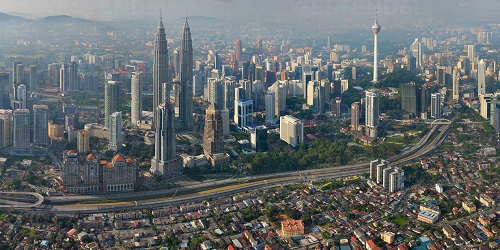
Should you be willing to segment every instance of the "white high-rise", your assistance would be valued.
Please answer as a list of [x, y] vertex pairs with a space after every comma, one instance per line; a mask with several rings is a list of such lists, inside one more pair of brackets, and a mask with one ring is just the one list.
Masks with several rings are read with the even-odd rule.
[[378, 90], [371, 90], [366, 92], [365, 105], [366, 119], [365, 123], [366, 127], [366, 135], [370, 137], [374, 138], [378, 137], [379, 115], [379, 94]]
[[121, 112], [115, 112], [111, 114], [110, 119], [110, 123], [109, 144], [109, 150], [117, 151], [121, 148], [122, 142], [121, 131], [122, 133], [122, 126], [121, 124], [122, 120], [122, 116]]
[[304, 142], [303, 133], [303, 122], [299, 119], [289, 115], [285, 116], [280, 117], [280, 139], [286, 142], [293, 147], [295, 147], [299, 145]]
[[131, 123], [135, 126], [136, 126], [140, 123], [141, 119], [142, 107], [142, 72], [134, 72], [132, 73], [131, 82]]
[[477, 88], [478, 96], [486, 93], [486, 63], [483, 59], [479, 61], [478, 66], [478, 74], [477, 81], [478, 79], [478, 84]]
[[475, 45], [467, 45], [467, 56], [471, 62], [474, 62], [475, 60]]
[[22, 84], [17, 87], [17, 95], [16, 93], [17, 100], [20, 104], [19, 110], [20, 109], [28, 109], [27, 104], [28, 95], [26, 87], [24, 84]]
[[440, 119], [442, 114], [441, 103], [441, 94], [439, 93], [434, 93], [432, 94], [431, 95], [431, 117], [435, 119]]
[[48, 129], [48, 106], [44, 105], [33, 105], [34, 120], [33, 129], [33, 143], [36, 145], [42, 146], [46, 146], [49, 144]]
[[374, 63], [373, 78], [373, 82], [378, 82], [378, 33], [380, 32], [381, 28], [381, 27], [378, 23], [377, 18], [377, 14], [375, 17], [375, 21], [371, 28], [373, 32], [374, 36]]
[[460, 79], [460, 73], [457, 67], [454, 67], [452, 75], [453, 75], [452, 90], [452, 99], [458, 101], [460, 97], [459, 83]]

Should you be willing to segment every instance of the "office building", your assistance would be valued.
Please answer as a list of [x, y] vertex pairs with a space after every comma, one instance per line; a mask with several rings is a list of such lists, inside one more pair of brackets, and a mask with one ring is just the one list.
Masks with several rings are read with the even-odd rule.
[[359, 102], [355, 102], [351, 104], [351, 130], [354, 131], [358, 131], [359, 125], [360, 104]]
[[241, 61], [242, 59], [242, 41], [238, 39], [237, 41], [236, 39], [235, 46], [235, 58], [237, 61]]
[[475, 60], [475, 45], [467, 45], [467, 56], [471, 62], [474, 62]]
[[460, 73], [456, 66], [455, 68], [454, 66], [452, 76], [453, 74], [452, 81], [452, 99], [456, 101], [458, 101], [460, 98], [460, 92], [459, 85], [460, 77]]
[[38, 85], [38, 76], [37, 67], [34, 65], [30, 65], [29, 70], [29, 93], [33, 93], [33, 92], [37, 91]]
[[374, 58], [373, 65], [374, 63], [373, 78], [373, 82], [376, 83], [378, 82], [378, 33], [380, 32], [381, 28], [381, 27], [378, 23], [377, 18], [377, 14], [375, 17], [375, 21], [371, 28], [373, 32], [374, 36]]
[[122, 145], [122, 116], [121, 112], [115, 112], [110, 115], [109, 140], [109, 144], [108, 149], [116, 152], [120, 150]]
[[105, 85], [105, 113], [104, 111], [105, 118], [105, 127], [109, 129], [110, 127], [111, 120], [111, 115], [112, 113], [121, 111], [120, 102], [119, 97], [120, 99], [120, 89], [119, 82], [115, 81], [108, 81]]
[[485, 119], [489, 119], [491, 114], [492, 102], [493, 98], [494, 99], [495, 95], [491, 94], [481, 94], [480, 96], [479, 94], [480, 113], [481, 116]]
[[60, 68], [59, 81], [59, 91], [62, 92], [68, 92], [69, 90], [69, 65], [65, 63], [62, 63]]
[[14, 108], [16, 109], [28, 109], [28, 94], [26, 86], [23, 84], [22, 84], [17, 87], [16, 98], [17, 102], [18, 100], [19, 106], [17, 107]]
[[401, 94], [402, 110], [415, 115], [418, 116], [420, 113], [420, 90], [418, 86], [413, 82], [409, 83], [406, 83], [401, 86]]
[[30, 150], [30, 114], [29, 110], [25, 109], [17, 109], [19, 110], [14, 110], [13, 115], [13, 147], [14, 151], [21, 151], [25, 152]]
[[179, 118], [181, 126], [184, 130], [188, 130], [192, 129], [194, 121], [193, 118], [193, 54], [192, 41], [190, 29], [188, 22], [186, 18], [181, 37], [180, 42], [180, 87]]
[[0, 109], [6, 109], [10, 108], [10, 99], [11, 87], [9, 84], [10, 80], [10, 76], [9, 73], [4, 72], [0, 72]]
[[422, 45], [419, 38], [415, 38], [415, 39], [411, 46], [410, 45], [410, 50], [412, 55], [416, 60], [416, 67], [418, 68], [422, 67]]
[[265, 123], [267, 124], [271, 124], [271, 125], [276, 123], [276, 114], [275, 110], [276, 106], [275, 96], [275, 92], [269, 91], [265, 96]]
[[365, 110], [366, 114], [365, 116], [366, 136], [374, 138], [378, 137], [379, 115], [379, 94], [378, 90], [369, 90], [371, 91], [366, 91], [365, 106]]
[[166, 101], [168, 101], [169, 97], [162, 94], [163, 93], [164, 83], [168, 84], [169, 80], [168, 72], [169, 66], [168, 60], [169, 60], [168, 52], [168, 48], [164, 25], [160, 16], [160, 20], [155, 37], [154, 52], [153, 75], [153, 129], [155, 129], [158, 118], [158, 107]]
[[477, 88], [477, 92], [478, 96], [484, 94], [486, 94], [486, 63], [484, 60], [480, 60], [478, 64], [477, 80], [478, 82]]
[[77, 135], [77, 147], [78, 153], [87, 153], [89, 150], [89, 135], [88, 131], [84, 130], [78, 130]]
[[215, 166], [226, 163], [230, 160], [229, 159], [228, 155], [224, 153], [223, 128], [223, 122], [221, 110], [212, 102], [206, 111], [205, 122], [204, 134], [203, 139], [203, 144], [204, 154], [207, 160], [210, 162], [212, 166]]
[[69, 92], [79, 90], [79, 82], [78, 69], [78, 65], [76, 62], [72, 61], [71, 61], [68, 66], [67, 85], [67, 90], [65, 90]]
[[498, 134], [500, 131], [500, 94], [498, 91], [493, 97], [491, 102], [490, 111], [491, 109], [490, 116], [490, 124], [495, 130]]
[[169, 178], [182, 174], [182, 162], [179, 156], [176, 155], [176, 137], [174, 120], [175, 116], [174, 107], [168, 102], [166, 102], [157, 107], [157, 115], [155, 123], [156, 124], [155, 133], [155, 152], [154, 157], [151, 161], [151, 172], [155, 174], [159, 174]]
[[439, 93], [434, 93], [432, 94], [431, 95], [431, 117], [435, 119], [440, 119], [442, 114], [441, 101], [441, 94]]
[[288, 143], [290, 146], [295, 147], [299, 146], [304, 141], [303, 122], [299, 119], [289, 115], [285, 116], [280, 117], [280, 139]]
[[38, 146], [48, 146], [49, 144], [48, 129], [48, 106], [44, 105], [33, 105], [34, 122], [33, 125], [33, 144], [37, 145]]
[[226, 136], [230, 136], [230, 117], [229, 113], [230, 113], [228, 109], [225, 109], [221, 110], [222, 121], [223, 127], [223, 134], [226, 138]]
[[237, 101], [237, 103], [235, 113], [235, 118], [236, 118], [235, 122], [239, 130], [243, 130], [244, 127], [253, 124], [253, 101], [250, 99], [241, 99]]
[[12, 145], [12, 128], [12, 110], [10, 110], [0, 109], [0, 149], [8, 147]]
[[139, 125], [142, 118], [142, 72], [133, 72], [131, 76], [131, 122], [133, 126], [137, 126]]
[[442, 66], [437, 66], [437, 72], [436, 76], [437, 80], [437, 84], [440, 85], [444, 86], [446, 83], [446, 67]]

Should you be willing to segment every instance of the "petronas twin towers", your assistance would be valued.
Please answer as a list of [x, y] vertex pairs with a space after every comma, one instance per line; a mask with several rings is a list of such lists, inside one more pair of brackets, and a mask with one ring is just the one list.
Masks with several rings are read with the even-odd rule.
[[[155, 36], [154, 58], [153, 71], [153, 105], [154, 111], [153, 128], [156, 132], [155, 137], [155, 155], [151, 162], [151, 171], [169, 177], [182, 174], [182, 160], [175, 153], [175, 125], [174, 120], [175, 114], [173, 105], [170, 104], [170, 91], [173, 87], [169, 84], [170, 79], [168, 75], [169, 63], [168, 48], [164, 26], [161, 17]], [[179, 75], [180, 79], [179, 108], [179, 125], [184, 130], [190, 130], [193, 126], [193, 89], [192, 85], [193, 73], [193, 52], [190, 28], [186, 18], [182, 32], [180, 42], [180, 71]]]

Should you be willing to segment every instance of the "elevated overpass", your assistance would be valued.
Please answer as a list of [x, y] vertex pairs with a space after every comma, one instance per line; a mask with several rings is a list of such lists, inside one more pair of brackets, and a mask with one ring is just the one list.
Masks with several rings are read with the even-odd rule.
[[40, 206], [44, 201], [44, 197], [38, 193], [30, 192], [0, 192], [0, 208], [34, 208]]

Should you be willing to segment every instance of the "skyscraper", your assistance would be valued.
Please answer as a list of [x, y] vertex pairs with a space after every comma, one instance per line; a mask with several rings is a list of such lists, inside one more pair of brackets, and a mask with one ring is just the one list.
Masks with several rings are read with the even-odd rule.
[[203, 142], [203, 147], [205, 156], [211, 163], [214, 166], [223, 162], [225, 162], [229, 159], [226, 154], [218, 155], [224, 153], [223, 128], [223, 120], [221, 110], [212, 102], [206, 111], [205, 124]]
[[156, 122], [158, 117], [158, 109], [159, 105], [169, 100], [167, 96], [162, 96], [163, 83], [168, 83], [168, 71], [169, 67], [168, 60], [168, 48], [165, 31], [161, 16], [160, 20], [155, 37], [154, 55], [153, 72], [153, 112], [154, 116], [153, 121], [153, 128], [157, 127], [156, 126]]
[[46, 146], [49, 144], [48, 129], [48, 106], [44, 105], [33, 105], [34, 122], [33, 127], [33, 144], [40, 146]]
[[452, 99], [458, 101], [460, 97], [459, 83], [460, 79], [460, 73], [456, 66], [455, 68], [454, 66], [453, 73], [452, 72], [453, 76], [452, 91]]
[[0, 73], [0, 109], [8, 109], [10, 106], [10, 96], [9, 98], [10, 91], [10, 87], [9, 82], [10, 78], [9, 73], [3, 72], [4, 73]]
[[378, 137], [379, 114], [379, 94], [378, 90], [371, 90], [366, 92], [366, 100], [365, 102], [366, 108], [365, 107], [366, 114], [365, 122], [366, 126], [366, 135], [370, 137], [374, 138]]
[[18, 108], [17, 106], [16, 109], [28, 109], [28, 95], [26, 87], [24, 84], [22, 84], [17, 87], [16, 95], [16, 99], [19, 103], [20, 104]]
[[181, 121], [183, 130], [188, 130], [192, 128], [193, 124], [193, 54], [192, 41], [190, 29], [188, 22], [186, 17], [186, 19], [181, 37], [180, 56], [180, 83], [181, 87], [180, 94], [179, 117]]
[[475, 60], [475, 45], [467, 45], [467, 56], [470, 60], [472, 62], [476, 61]]
[[14, 132], [13, 133], [14, 137], [13, 142], [13, 149], [16, 151], [26, 151], [30, 149], [30, 114], [29, 110], [25, 109], [17, 109], [19, 110], [14, 110], [13, 115], [13, 128]]
[[239, 38], [237, 41], [236, 39], [235, 46], [235, 56], [237, 61], [240, 61], [241, 60], [242, 46], [242, 42]]
[[406, 83], [401, 86], [401, 92], [402, 110], [407, 111], [405, 112], [411, 113], [417, 116], [420, 114], [420, 100], [419, 89], [417, 85], [413, 82], [409, 83]]
[[119, 92], [119, 82], [115, 81], [108, 81], [105, 86], [105, 127], [109, 129], [111, 123], [110, 119], [112, 113], [120, 111]]
[[441, 94], [439, 93], [432, 93], [431, 96], [431, 117], [436, 119], [440, 119], [442, 114], [441, 105]]
[[0, 149], [11, 146], [12, 144], [12, 110], [10, 110], [0, 109]]
[[250, 126], [253, 122], [253, 103], [252, 99], [241, 99], [237, 101], [237, 104], [235, 108], [235, 122], [238, 128], [238, 129], [242, 130], [245, 126]]
[[478, 66], [478, 73], [477, 78], [478, 82], [477, 89], [478, 96], [486, 93], [486, 63], [483, 59], [479, 61]]
[[268, 124], [275, 124], [276, 120], [276, 110], [275, 112], [276, 104], [276, 97], [275, 92], [271, 91], [268, 91], [265, 97], [265, 123]]
[[380, 32], [381, 28], [381, 27], [378, 23], [377, 18], [377, 14], [375, 17], [375, 21], [371, 28], [373, 32], [374, 36], [374, 63], [373, 78], [373, 82], [378, 82], [378, 33]]
[[36, 91], [38, 86], [38, 76], [37, 67], [34, 65], [30, 65], [29, 70], [29, 92], [31, 93]]
[[437, 66], [437, 75], [436, 73], [437, 80], [437, 84], [440, 85], [445, 85], [446, 83], [446, 67], [444, 66]]
[[182, 173], [182, 163], [176, 153], [176, 137], [174, 120], [175, 116], [174, 107], [169, 102], [165, 102], [157, 107], [157, 115], [155, 123], [156, 124], [155, 143], [155, 153], [154, 157], [151, 161], [151, 172], [169, 177], [178, 175]]
[[359, 123], [360, 104], [359, 102], [355, 102], [351, 104], [351, 130], [354, 131], [358, 131]]
[[59, 80], [60, 81], [59, 90], [61, 92], [65, 92], [69, 91], [69, 65], [64, 63], [61, 64]]
[[115, 112], [111, 114], [110, 118], [109, 139], [109, 145], [108, 149], [110, 150], [117, 151], [121, 149], [122, 139], [121, 134], [122, 130], [122, 126], [121, 124], [122, 120], [122, 116], [121, 112]]
[[421, 67], [422, 65], [422, 48], [421, 43], [419, 38], [415, 38], [415, 39], [411, 46], [410, 45], [410, 50], [413, 57], [416, 58], [416, 67]]
[[78, 130], [77, 135], [77, 149], [79, 153], [85, 153], [89, 151], [89, 134], [87, 130]]
[[142, 114], [142, 72], [133, 72], [131, 78], [131, 122], [133, 126], [137, 126], [140, 122]]

